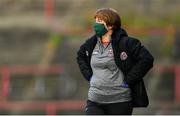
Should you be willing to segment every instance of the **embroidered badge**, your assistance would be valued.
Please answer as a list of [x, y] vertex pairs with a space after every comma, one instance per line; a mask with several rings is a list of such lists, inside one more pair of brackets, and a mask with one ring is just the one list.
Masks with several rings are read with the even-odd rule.
[[113, 56], [113, 51], [114, 50], [110, 49], [108, 51], [108, 56]]
[[120, 57], [121, 60], [126, 60], [128, 56], [126, 53], [127, 52], [121, 52]]

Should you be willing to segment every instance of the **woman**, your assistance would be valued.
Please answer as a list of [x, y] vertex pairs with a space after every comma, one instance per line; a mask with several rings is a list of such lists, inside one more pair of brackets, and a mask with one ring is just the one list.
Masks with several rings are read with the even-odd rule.
[[117, 12], [113, 9], [109, 8], [104, 8], [96, 11], [94, 18], [95, 18], [94, 28], [95, 34], [86, 41], [80, 48], [77, 54], [77, 61], [79, 65], [81, 72], [85, 78], [89, 81], [90, 85], [88, 93], [88, 97], [86, 109], [86, 114], [94, 114], [98, 115], [109, 114], [116, 114], [131, 115], [134, 107], [144, 107], [148, 105], [148, 99], [144, 85], [143, 78], [148, 71], [152, 68], [154, 59], [153, 57], [144, 46], [141, 45], [140, 41], [134, 38], [128, 36], [125, 30], [121, 28], [121, 24], [120, 17]]

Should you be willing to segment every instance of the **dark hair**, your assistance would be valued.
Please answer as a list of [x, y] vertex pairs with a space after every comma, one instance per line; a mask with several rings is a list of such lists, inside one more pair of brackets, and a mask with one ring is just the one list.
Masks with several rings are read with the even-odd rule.
[[98, 18], [104, 21], [106, 21], [104, 22], [108, 25], [106, 26], [113, 26], [113, 30], [117, 30], [116, 29], [121, 27], [121, 20], [119, 15], [118, 15], [117, 11], [111, 8], [100, 8], [102, 9], [98, 9], [95, 14], [94, 18]]

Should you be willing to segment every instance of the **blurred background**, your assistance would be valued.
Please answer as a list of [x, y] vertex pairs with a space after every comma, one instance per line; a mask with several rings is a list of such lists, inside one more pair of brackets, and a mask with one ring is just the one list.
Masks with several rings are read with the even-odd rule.
[[146, 75], [145, 80], [146, 86], [150, 100], [150, 105], [146, 108], [135, 108], [133, 114], [180, 114], [180, 50], [180, 0], [0, 0], [0, 114], [84, 114], [84, 107], [86, 103], [88, 89], [89, 85], [86, 80], [82, 77], [76, 62], [76, 53], [82, 43], [94, 33], [92, 29], [93, 17], [96, 10], [103, 7], [110, 7], [116, 9], [121, 17], [122, 23], [122, 27], [127, 30], [129, 35], [140, 39], [143, 44], [148, 48], [155, 58], [154, 68]]

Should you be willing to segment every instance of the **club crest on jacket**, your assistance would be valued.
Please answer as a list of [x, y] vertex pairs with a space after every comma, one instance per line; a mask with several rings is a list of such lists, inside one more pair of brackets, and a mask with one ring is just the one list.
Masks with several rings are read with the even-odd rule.
[[121, 60], [126, 60], [128, 56], [126, 52], [122, 51], [124, 52], [121, 52], [120, 57]]

